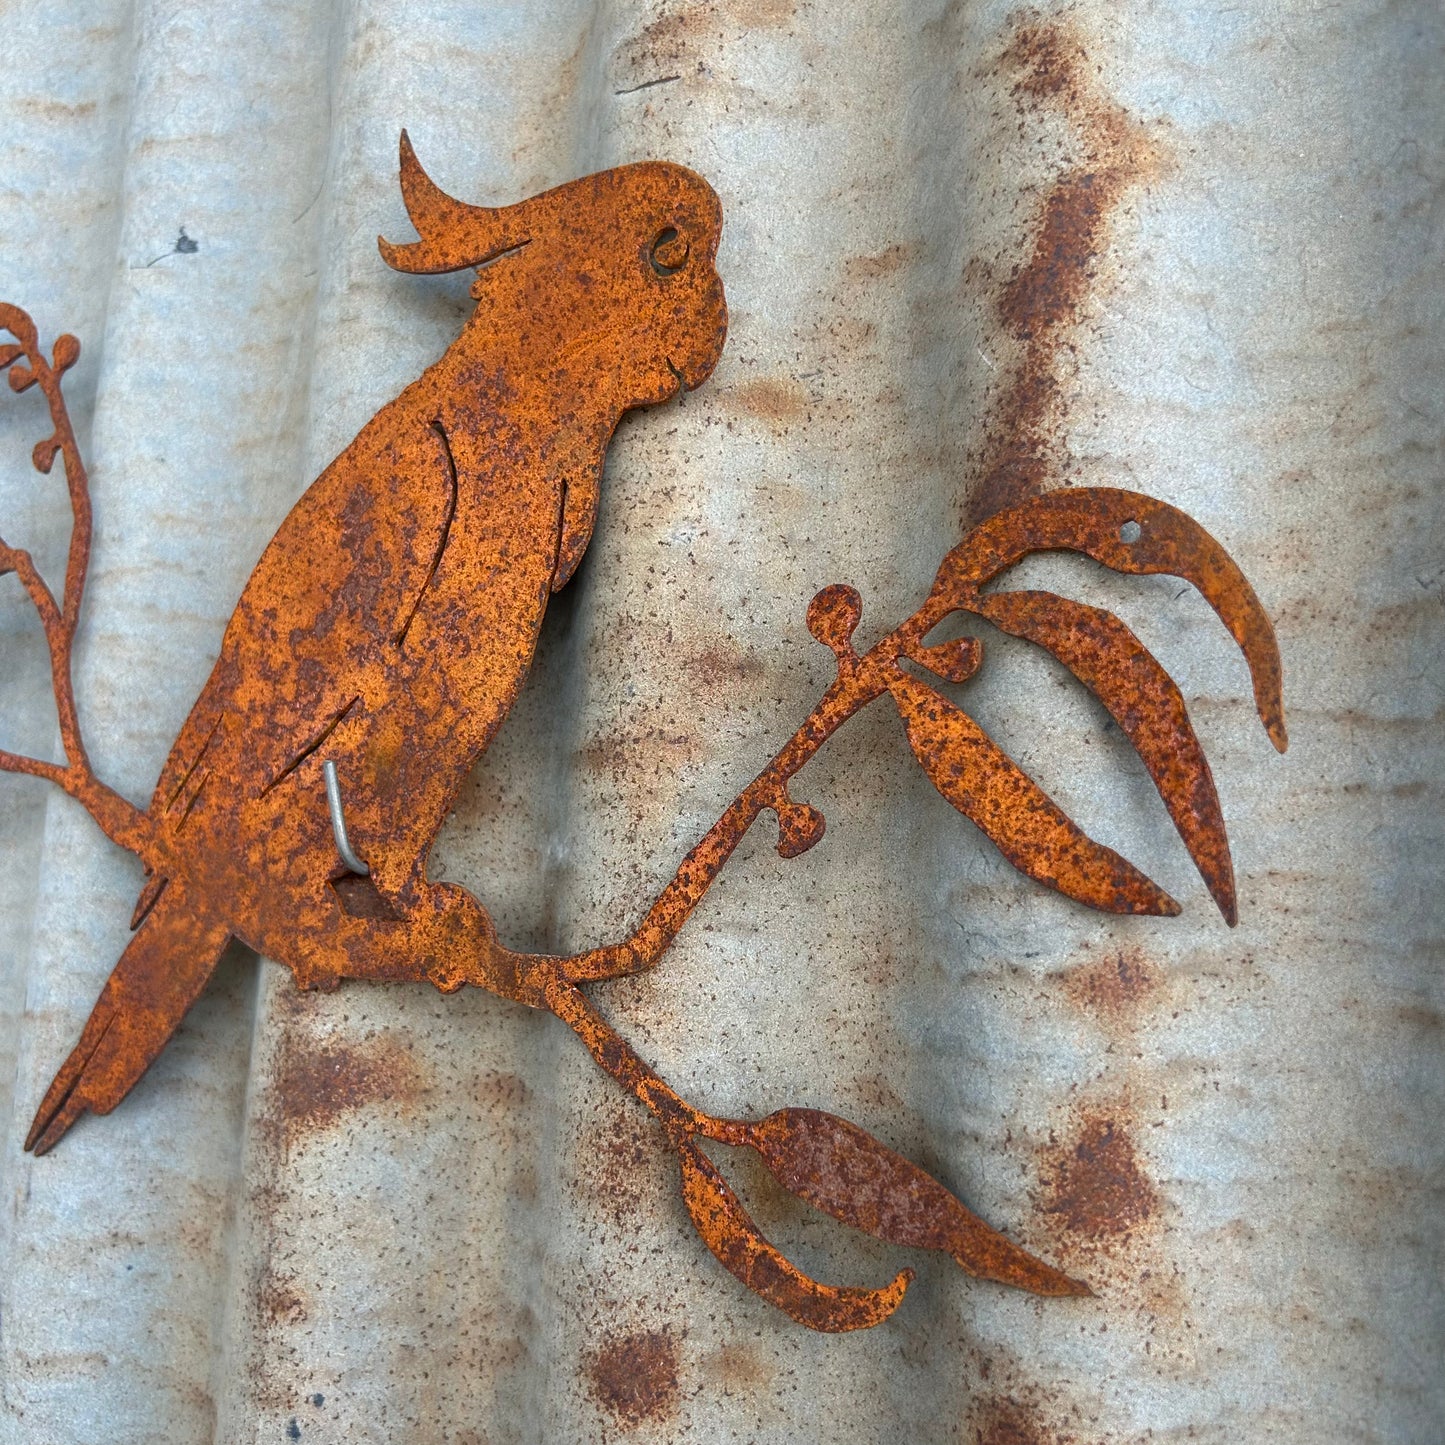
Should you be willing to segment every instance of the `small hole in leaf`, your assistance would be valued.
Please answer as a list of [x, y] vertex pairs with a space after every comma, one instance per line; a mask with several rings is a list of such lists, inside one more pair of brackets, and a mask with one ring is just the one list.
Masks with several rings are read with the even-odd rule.
[[1131, 545], [1138, 541], [1142, 532], [1140, 524], [1134, 520], [1128, 520], [1120, 526], [1118, 535], [1121, 542], [1126, 545]]

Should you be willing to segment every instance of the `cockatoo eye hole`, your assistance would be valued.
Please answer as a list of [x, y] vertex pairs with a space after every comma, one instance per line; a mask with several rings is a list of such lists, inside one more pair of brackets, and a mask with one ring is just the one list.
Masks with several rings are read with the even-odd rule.
[[690, 249], [688, 241], [679, 232], [676, 227], [666, 226], [656, 236], [649, 247], [649, 262], [655, 273], [661, 277], [673, 275], [685, 265]]

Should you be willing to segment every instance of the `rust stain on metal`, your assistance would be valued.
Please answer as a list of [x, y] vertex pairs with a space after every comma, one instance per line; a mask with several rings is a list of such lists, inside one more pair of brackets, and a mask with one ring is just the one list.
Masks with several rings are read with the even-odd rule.
[[1043, 1425], [1034, 1410], [1009, 1397], [990, 1397], [974, 1405], [971, 1438], [975, 1445], [1070, 1445], [1075, 1437], [1060, 1435]]
[[690, 5], [673, 10], [648, 23], [618, 50], [621, 71], [632, 80], [617, 93], [627, 94], [708, 72], [702, 60], [707, 53], [720, 51], [728, 41], [748, 31], [785, 29], [792, 23], [797, 11], [796, 0], [724, 0], [720, 3]]
[[1193, 1294], [1189, 1279], [1170, 1253], [1169, 1200], [1151, 1174], [1142, 1146], [1169, 1113], [1170, 1096], [1127, 1088], [1081, 1100], [1062, 1110], [1059, 1124], [1036, 1154], [1037, 1187], [1032, 1195], [1041, 1239], [1064, 1263], [1086, 1274], [1113, 1317], [1124, 1316], [1148, 1336], [1155, 1360], [1191, 1360], [1197, 1341], [1192, 1332]]
[[595, 1130], [596, 1140], [583, 1187], [591, 1198], [596, 1199], [619, 1228], [629, 1228], [643, 1202], [647, 1182], [658, 1175], [666, 1145], [663, 1138], [652, 1121], [631, 1108], [605, 1108], [599, 1120], [588, 1124], [589, 1131]]
[[303, 1135], [329, 1128], [347, 1113], [379, 1103], [405, 1107], [413, 1104], [426, 1086], [420, 1070], [407, 1046], [397, 1039], [385, 1036], [358, 1043], [340, 1042], [316, 1044], [289, 1032], [282, 1042], [270, 1099], [278, 1131], [288, 1143]]
[[[1101, 1401], [1091, 1382], [1080, 1378], [1040, 1380], [1036, 1363], [1027, 1363], [995, 1334], [985, 1340], [966, 1321], [938, 1326], [929, 1340], [936, 1357], [949, 1361], [963, 1402], [951, 1437], [975, 1445], [1106, 1445], [1114, 1445], [1119, 1438], [1101, 1428]], [[1091, 1332], [1101, 1324], [1096, 1317], [1086, 1325]]]
[[711, 693], [725, 694], [730, 687], [741, 681], [762, 675], [765, 669], [761, 659], [719, 639], [686, 655], [682, 660], [700, 688], [705, 688]]
[[744, 28], [771, 29], [787, 27], [796, 17], [798, 9], [797, 0], [734, 0], [726, 9], [734, 23]]
[[974, 464], [968, 515], [976, 521], [1039, 492], [1058, 479], [1060, 371], [1097, 280], [1098, 263], [1108, 243], [1112, 219], [1129, 192], [1159, 172], [1164, 162], [1156, 138], [1100, 89], [1081, 40], [1067, 18], [1040, 19], [1021, 17], [999, 68], [1015, 76], [1011, 90], [1024, 122], [1034, 123], [1039, 113], [1060, 113], [1072, 130], [1076, 154], [1053, 182], [1041, 202], [1028, 258], [1015, 267], [997, 296], [997, 317], [1012, 353], [994, 401], [981, 452]]
[[1110, 947], [1102, 956], [1074, 966], [1057, 975], [1064, 995], [1081, 1011], [1111, 1027], [1131, 1025], [1140, 1013], [1155, 997], [1165, 981], [1165, 972], [1137, 947]]
[[785, 434], [791, 425], [804, 420], [808, 413], [808, 396], [801, 384], [789, 378], [759, 378], [739, 385], [731, 395], [740, 410], [766, 423], [778, 434]]
[[648, 1330], [622, 1336], [599, 1348], [586, 1363], [586, 1378], [595, 1400], [624, 1427], [636, 1426], [645, 1421], [664, 1419], [674, 1412], [679, 1398], [680, 1349], [676, 1337], [668, 1330]]
[[303, 1321], [307, 1314], [306, 1302], [292, 1279], [279, 1277], [269, 1273], [264, 1276], [254, 1295], [255, 1305], [263, 1321], [272, 1326], [283, 1325], [293, 1326]]
[[867, 284], [894, 274], [913, 260], [919, 249], [918, 245], [896, 242], [878, 252], [849, 258], [844, 264], [844, 278], [851, 282]]
[[754, 1348], [746, 1344], [724, 1343], [700, 1361], [699, 1372], [706, 1380], [727, 1390], [753, 1391], [770, 1386], [776, 1375], [775, 1367]]
[[524, 1106], [530, 1100], [531, 1092], [525, 1078], [515, 1073], [488, 1070], [482, 1075], [476, 1091], [476, 1098], [500, 1115], [507, 1116]]
[[[1056, 492], [995, 513], [949, 551], [919, 608], [862, 654], [853, 647], [862, 598], [842, 582], [823, 588], [806, 609], [807, 630], [835, 656], [836, 676], [790, 738], [705, 832], [627, 938], [569, 956], [514, 952], [501, 942], [483, 905], [461, 886], [428, 878], [428, 851], [466, 776], [507, 716], [528, 672], [547, 600], [572, 574], [592, 535], [604, 454], [621, 415], [703, 383], [720, 357], [728, 318], [715, 262], [721, 205], [701, 177], [665, 162], [621, 167], [498, 210], [459, 203], [427, 179], [403, 134], [400, 185], [420, 239], [380, 248], [389, 265], [418, 274], [475, 268], [478, 307], [446, 354], [378, 414], [302, 496], [260, 559], [227, 627], [216, 666], [165, 764], [149, 810], [137, 809], [94, 776], [82, 743], [69, 670], [90, 547], [90, 491], [60, 388], [79, 343], [62, 336], [47, 360], [25, 312], [0, 306], [0, 324], [17, 339], [0, 353], [15, 391], [40, 384], [54, 429], [32, 456], [42, 473], [62, 454], [75, 522], [64, 590], [58, 603], [25, 551], [0, 541], [0, 574], [15, 573], [37, 611], [50, 651], [65, 763], [0, 754], [0, 768], [46, 778], [80, 800], [111, 839], [141, 857], [150, 877], [135, 908], [134, 935], [37, 1112], [25, 1146], [44, 1154], [82, 1114], [115, 1108], [178, 1027], [232, 936], [291, 969], [300, 988], [334, 988], [344, 979], [478, 987], [555, 1015], [656, 1122], [677, 1166], [683, 1205], [713, 1256], [756, 1294], [813, 1330], [844, 1331], [877, 1325], [902, 1303], [912, 1269], [875, 1288], [822, 1284], [795, 1267], [761, 1234], [702, 1142], [754, 1149], [783, 1189], [842, 1222], [897, 1245], [946, 1254], [971, 1275], [1049, 1296], [1088, 1296], [1090, 1289], [994, 1231], [939, 1182], [850, 1121], [809, 1108], [783, 1108], [756, 1122], [712, 1116], [684, 1101], [640, 1058], [596, 1008], [585, 986], [655, 968], [750, 828], [766, 813], [777, 823], [777, 853], [793, 859], [824, 840], [823, 813], [790, 793], [794, 778], [849, 718], [886, 695], [898, 709], [906, 743], [939, 792], [1023, 872], [1083, 905], [1116, 913], [1173, 914], [1180, 907], [1128, 860], [1088, 838], [959, 706], [918, 675], [966, 685], [985, 660], [977, 640], [927, 641], [947, 618], [977, 615], [1049, 651], [1106, 705], [1134, 745], [1227, 921], [1236, 915], [1228, 846], [1209, 770], [1177, 689], [1161, 666], [1113, 614], [1046, 593], [983, 590], [1030, 552], [1072, 549], [1124, 574], [1175, 573], [1200, 589], [1245, 654], [1260, 715], [1276, 747], [1285, 747], [1278, 646], [1259, 600], [1221, 545], [1172, 506], [1112, 487]], [[423, 1080], [399, 1042], [301, 1044], [284, 1043], [276, 1087], [280, 1138], [331, 1125], [352, 1108], [414, 1096]], [[1110, 1118], [1092, 1126], [1055, 1166], [1044, 1214], [1093, 1235], [1128, 1233], [1153, 1207], [1124, 1130]], [[675, 1380], [675, 1348], [657, 1336], [593, 1362], [620, 1414], [646, 1415], [639, 1379]], [[599, 1169], [636, 1181], [650, 1146], [603, 1127]], [[330, 812], [322, 775], [335, 766], [342, 797]], [[662, 636], [653, 644], [687, 668], [684, 650]]]
[[1053, 1144], [1046, 1150], [1040, 1170], [1043, 1185], [1042, 1210], [1054, 1219], [1061, 1230], [1087, 1245], [1108, 1245], [1128, 1237], [1156, 1216], [1160, 1197], [1143, 1168], [1126, 1119], [1122, 1112], [1085, 1110], [1080, 1113], [1077, 1132], [1066, 1141]]

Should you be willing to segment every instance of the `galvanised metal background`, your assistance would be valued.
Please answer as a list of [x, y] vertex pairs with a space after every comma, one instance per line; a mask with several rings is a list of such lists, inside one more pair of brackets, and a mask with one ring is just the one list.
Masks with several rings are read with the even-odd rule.
[[[1120, 734], [1058, 667], [996, 636], [973, 698], [981, 719], [1084, 825], [1143, 864], [1187, 905], [1179, 920], [1101, 918], [1016, 876], [925, 782], [881, 707], [831, 744], [795, 790], [829, 814], [826, 843], [792, 863], [751, 838], [656, 974], [596, 990], [612, 1018], [690, 1099], [717, 1112], [811, 1104], [844, 1113], [944, 1177], [990, 1220], [1096, 1285], [1097, 1301], [1041, 1301], [970, 1281], [934, 1256], [892, 1322], [846, 1338], [810, 1335], [736, 1285], [695, 1238], [658, 1137], [557, 1024], [490, 998], [361, 986], [313, 997], [238, 950], [136, 1093], [38, 1162], [18, 1152], [24, 1126], [121, 948], [139, 874], [71, 803], [36, 781], [0, 777], [2, 1435], [6, 1441], [507, 1441], [1436, 1442], [1445, 1413], [1440, 858], [1445, 16], [1431, 0], [1210, 9], [1137, 0], [1022, 11], [1002, 5], [336, 3], [13, 0], [1, 11], [0, 293], [87, 345], [70, 390], [94, 474], [98, 539], [77, 683], [98, 771], [141, 801], [210, 665], [241, 582], [292, 500], [368, 416], [445, 347], [467, 309], [466, 278], [401, 278], [379, 263], [373, 237], [407, 235], [394, 169], [402, 124], [434, 177], [464, 199], [504, 203], [605, 165], [656, 155], [697, 167], [724, 197], [730, 347], [703, 390], [625, 423], [614, 446], [592, 555], [550, 613], [536, 674], [437, 847], [437, 869], [476, 888], [512, 943], [572, 948], [614, 937], [821, 691], [831, 662], [802, 627], [807, 599], [834, 579], [864, 586], [864, 638], [910, 611], [966, 519], [1022, 485], [1091, 482], [1144, 489], [1189, 509], [1235, 552], [1280, 627], [1293, 748], [1279, 759], [1251, 716], [1244, 665], [1198, 596], [1049, 559], [1028, 572], [1121, 611], [1179, 678], [1211, 755], [1235, 845], [1243, 922], [1223, 927]], [[0, 519], [53, 569], [67, 537], [62, 488], [27, 468], [43, 413], [33, 394], [0, 408]], [[9, 747], [45, 752], [56, 736], [38, 627], [13, 583], [0, 586], [0, 731]], [[901, 1257], [801, 1210], [730, 1158], [765, 1230], [829, 1281], [882, 1282]]]

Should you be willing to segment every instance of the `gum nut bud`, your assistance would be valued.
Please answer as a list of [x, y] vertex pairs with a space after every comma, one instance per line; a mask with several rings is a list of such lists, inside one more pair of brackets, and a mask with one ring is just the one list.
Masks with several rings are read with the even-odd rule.
[[824, 588], [812, 599], [807, 612], [807, 625], [811, 634], [818, 640], [836, 651], [844, 647], [856, 628], [861, 617], [862, 606], [860, 594], [850, 585], [835, 583]]
[[818, 843], [824, 835], [826, 825], [824, 815], [816, 808], [803, 804], [790, 804], [778, 810], [779, 836], [777, 851], [782, 858], [794, 858], [806, 852]]
[[81, 351], [80, 341], [73, 335], [66, 333], [58, 337], [53, 348], [53, 367], [58, 372], [63, 372], [73, 366], [79, 358]]
[[54, 436], [36, 444], [32, 453], [32, 463], [36, 470], [43, 474], [47, 474], [51, 471], [55, 457], [61, 444]]

